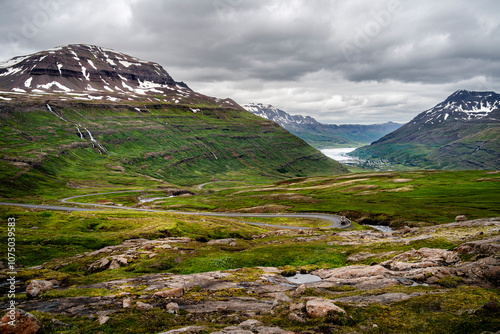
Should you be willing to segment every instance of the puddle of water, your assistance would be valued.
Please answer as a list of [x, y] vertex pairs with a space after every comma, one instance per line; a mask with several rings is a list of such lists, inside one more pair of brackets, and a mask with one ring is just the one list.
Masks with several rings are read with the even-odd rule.
[[268, 281], [274, 284], [278, 284], [283, 286], [292, 287], [296, 287], [296, 285], [285, 283], [276, 282], [274, 278], [270, 276], [266, 278], [268, 279]]
[[296, 284], [300, 284], [318, 282], [322, 280], [319, 276], [314, 275], [310, 274], [303, 274], [297, 273], [296, 275], [289, 277], [284, 277], [290, 282]]
[[387, 226], [379, 225], [366, 225], [369, 226], [378, 230], [382, 232], [392, 232], [394, 231], [391, 227]]

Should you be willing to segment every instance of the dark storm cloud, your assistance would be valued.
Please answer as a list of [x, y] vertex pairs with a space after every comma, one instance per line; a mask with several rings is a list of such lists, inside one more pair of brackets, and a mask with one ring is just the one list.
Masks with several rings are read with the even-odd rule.
[[197, 91], [219, 97], [231, 97], [240, 103], [255, 102], [271, 103], [286, 111], [308, 114], [326, 122], [356, 122], [407, 121], [417, 113], [438, 103], [458, 88], [498, 90], [500, 71], [500, 29], [497, 14], [500, 9], [499, 1], [476, 1], [338, 0], [332, 1], [310, 0], [165, 0], [84, 0], [80, 1], [58, 0], [0, 0], [0, 59], [30, 53], [60, 45], [75, 43], [96, 44], [160, 63], [175, 79], [184, 81]]

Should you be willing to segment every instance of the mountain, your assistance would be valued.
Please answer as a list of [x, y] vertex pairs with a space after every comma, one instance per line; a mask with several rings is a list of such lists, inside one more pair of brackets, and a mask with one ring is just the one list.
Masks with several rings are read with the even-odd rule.
[[122, 184], [130, 186], [143, 185], [149, 182], [170, 182], [183, 185], [190, 185], [218, 179], [258, 179], [273, 180], [308, 175], [344, 173], [346, 169], [274, 123], [253, 115], [231, 100], [211, 97], [192, 91], [185, 83], [175, 81], [160, 65], [96, 46], [78, 44], [65, 46], [9, 60], [0, 64], [0, 175], [2, 196], [21, 196], [51, 189], [79, 188]]
[[418, 167], [444, 169], [500, 169], [500, 95], [494, 92], [483, 92], [459, 90], [434, 107], [421, 113], [405, 125], [368, 146], [357, 149], [351, 154], [366, 159], [386, 159], [393, 163]]
[[60, 99], [77, 100], [109, 101], [113, 102], [124, 101], [140, 101], [186, 103], [190, 104], [199, 103], [210, 103], [216, 105], [227, 105], [240, 108], [234, 101], [227, 99], [223, 100], [208, 97], [193, 91], [183, 82], [176, 82], [159, 64], [134, 57], [113, 50], [91, 45], [76, 44], [59, 47], [29, 55], [16, 57], [0, 63], [0, 91], [9, 91], [13, 93], [30, 93], [32, 97], [42, 96], [49, 93], [59, 95]]
[[242, 106], [247, 110], [258, 116], [275, 122], [295, 135], [301, 138], [313, 146], [319, 149], [337, 147], [354, 147], [368, 144], [380, 138], [401, 126], [400, 124], [391, 122], [380, 124], [367, 125], [349, 124], [337, 125], [320, 123], [310, 116], [292, 115], [271, 105], [250, 103]]

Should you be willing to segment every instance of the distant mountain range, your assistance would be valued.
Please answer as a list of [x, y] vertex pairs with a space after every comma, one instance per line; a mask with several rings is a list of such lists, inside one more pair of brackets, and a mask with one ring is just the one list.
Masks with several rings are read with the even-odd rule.
[[258, 179], [277, 180], [291, 177], [343, 173], [346, 169], [274, 123], [252, 115], [232, 100], [210, 97], [193, 91], [184, 83], [175, 81], [159, 64], [139, 59], [113, 50], [91, 45], [76, 44], [64, 46], [19, 57], [0, 63], [0, 116], [3, 122], [0, 131], [0, 196], [35, 195], [38, 187], [91, 187], [95, 182], [115, 184], [134, 185], [155, 181], [186, 185], [211, 181], [215, 178], [226, 179]]
[[411, 121], [395, 131], [367, 146], [358, 149], [351, 154], [364, 159], [386, 159], [393, 163], [418, 167], [444, 169], [500, 169], [500, 95], [491, 91], [483, 92], [462, 90], [458, 90], [442, 102], [418, 115]]
[[310, 116], [292, 115], [271, 105], [266, 105], [259, 103], [249, 103], [241, 106], [247, 110], [258, 116], [275, 122], [293, 134], [301, 138], [313, 146], [319, 149], [341, 147], [355, 147], [368, 144], [399, 128], [401, 124], [390, 122], [386, 123], [369, 125], [347, 124], [338, 125], [332, 124], [322, 124]]

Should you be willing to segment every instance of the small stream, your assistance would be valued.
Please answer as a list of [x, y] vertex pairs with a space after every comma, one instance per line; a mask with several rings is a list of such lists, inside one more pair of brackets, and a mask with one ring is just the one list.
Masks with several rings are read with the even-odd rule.
[[139, 199], [140, 204], [141, 203], [145, 203], [152, 202], [158, 200], [171, 198], [176, 197], [176, 196], [171, 195], [173, 196], [163, 197], [157, 197], [149, 198]]
[[382, 225], [367, 225], [365, 226], [369, 226], [378, 230], [382, 232], [392, 232], [394, 231], [391, 227]]

